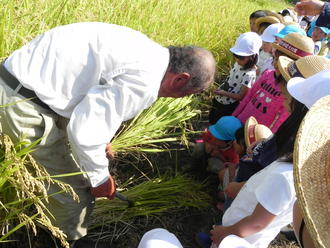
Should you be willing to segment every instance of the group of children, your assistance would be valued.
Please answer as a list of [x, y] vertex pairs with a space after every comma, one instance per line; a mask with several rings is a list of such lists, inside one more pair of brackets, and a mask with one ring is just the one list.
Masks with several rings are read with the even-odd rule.
[[[293, 221], [293, 208], [296, 198], [293, 176], [293, 157], [294, 145], [299, 127], [310, 107], [322, 97], [330, 94], [330, 58], [328, 50], [327, 39], [330, 34], [330, 22], [325, 23], [311, 17], [298, 16], [294, 9], [286, 9], [279, 12], [257, 10], [250, 15], [250, 32], [243, 33], [238, 37], [234, 46], [229, 49], [236, 61], [227, 78], [214, 93], [215, 94], [209, 116], [209, 126], [196, 146], [199, 151], [194, 155], [207, 154], [209, 158], [208, 168], [219, 175], [221, 189], [220, 196], [224, 203], [216, 205], [224, 212], [220, 225], [213, 225], [210, 234], [200, 234], [197, 238], [201, 247], [267, 247], [280, 231], [284, 227]], [[328, 10], [327, 16], [330, 12], [330, 4], [323, 3]], [[166, 236], [166, 230], [157, 230]], [[172, 247], [182, 247], [177, 244]]]

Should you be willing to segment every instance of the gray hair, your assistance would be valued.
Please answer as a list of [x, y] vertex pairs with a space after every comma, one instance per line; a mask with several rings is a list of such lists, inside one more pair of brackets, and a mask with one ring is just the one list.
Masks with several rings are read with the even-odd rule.
[[175, 73], [190, 73], [190, 79], [187, 85], [187, 88], [201, 89], [205, 88], [206, 83], [214, 80], [215, 68], [215, 61], [212, 53], [207, 50], [203, 48], [192, 46], [184, 46], [182, 47], [170, 46], [168, 47], [170, 54], [170, 60], [168, 70]]

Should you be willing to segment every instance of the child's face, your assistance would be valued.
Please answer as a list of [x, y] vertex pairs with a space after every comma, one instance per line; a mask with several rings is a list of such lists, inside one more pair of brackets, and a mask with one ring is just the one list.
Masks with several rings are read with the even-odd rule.
[[256, 24], [256, 19], [258, 18], [252, 18], [249, 20], [250, 24], [250, 28], [251, 32], [259, 33], [258, 32], [258, 30]]
[[215, 139], [210, 142], [205, 142], [205, 152], [209, 154], [213, 157], [217, 157], [221, 156], [220, 154], [222, 149], [227, 148], [229, 144], [227, 142], [213, 138]]
[[263, 41], [262, 48], [262, 49], [264, 52], [272, 54], [272, 43]]
[[320, 41], [327, 36], [326, 35], [319, 27], [316, 27], [313, 32], [312, 34], [312, 38], [314, 42], [319, 41]]
[[243, 66], [247, 64], [250, 58], [250, 56], [238, 56], [234, 54], [234, 57], [237, 63], [241, 66]]
[[233, 147], [235, 151], [239, 156], [240, 157], [242, 157], [245, 153], [244, 149], [243, 148], [240, 144], [238, 144], [236, 140], [233, 142]]

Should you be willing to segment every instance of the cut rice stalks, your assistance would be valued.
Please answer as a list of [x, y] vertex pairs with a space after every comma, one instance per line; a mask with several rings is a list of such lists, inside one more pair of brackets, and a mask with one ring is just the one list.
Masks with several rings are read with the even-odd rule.
[[96, 201], [91, 225], [90, 226], [90, 230], [100, 228], [104, 225], [114, 224], [116, 222], [126, 222], [138, 216], [158, 216], [161, 214], [170, 210], [172, 212], [181, 208], [185, 208], [189, 207], [200, 208], [207, 206], [211, 199], [209, 195], [202, 190], [207, 186], [203, 183], [197, 182], [183, 175], [179, 175], [173, 178], [157, 178], [150, 181], [147, 181], [133, 187], [123, 193], [127, 198], [134, 202], [134, 207], [128, 207], [127, 202], [116, 199], [110, 201], [107, 199], [100, 199]]
[[154, 104], [132, 120], [123, 125], [123, 127], [119, 133], [115, 136], [111, 142], [113, 150], [118, 153], [129, 153], [154, 152], [159, 152], [166, 151], [166, 143], [180, 140], [184, 142], [186, 141], [187, 130], [184, 122], [197, 115], [200, 111], [195, 108], [199, 102], [197, 98], [191, 97], [179, 98], [159, 98]]
[[36, 226], [40, 225], [49, 230], [53, 235], [59, 239], [64, 247], [70, 247], [66, 240], [66, 236], [60, 229], [52, 225], [50, 218], [51, 215], [44, 204], [48, 201], [47, 188], [49, 184], [57, 184], [62, 191], [57, 193], [66, 192], [70, 194], [76, 199], [79, 199], [70, 186], [53, 179], [50, 177], [45, 168], [37, 164], [29, 153], [32, 152], [34, 147], [39, 141], [32, 144], [27, 144], [24, 142], [20, 142], [14, 145], [8, 136], [0, 133], [0, 231], [1, 233], [0, 242], [8, 242], [8, 237], [23, 226], [30, 227], [36, 236], [37, 230]]

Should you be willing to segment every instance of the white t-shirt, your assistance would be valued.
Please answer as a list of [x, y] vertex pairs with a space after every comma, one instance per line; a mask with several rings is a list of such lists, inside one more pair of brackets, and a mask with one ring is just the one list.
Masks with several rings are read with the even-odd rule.
[[266, 248], [269, 244], [277, 235], [280, 231], [281, 228], [292, 222], [292, 213], [293, 205], [296, 199], [293, 178], [293, 165], [290, 163], [276, 161], [257, 173], [248, 180], [239, 193], [228, 210], [224, 214], [222, 222], [223, 226], [229, 226], [234, 224], [246, 217], [251, 215], [259, 202], [269, 212], [276, 216], [272, 222], [265, 228], [259, 232], [244, 238], [247, 241], [256, 248]]
[[34, 91], [39, 98], [58, 114], [70, 120], [67, 130], [72, 151], [78, 163], [89, 176], [92, 186], [98, 186], [109, 176], [108, 161], [105, 155], [105, 147], [110, 141], [123, 121], [130, 119], [151, 105], [157, 98], [160, 85], [168, 66], [169, 60], [169, 51], [139, 32], [126, 27], [106, 23], [92, 22], [76, 23], [57, 27], [46, 32], [14, 52], [5, 62], [5, 67], [27, 88]]
[[[252, 69], [244, 70], [242, 66], [238, 65], [238, 63], [236, 62], [230, 72], [230, 74], [227, 80], [229, 87], [228, 92], [237, 94], [240, 92], [241, 88], [243, 85], [249, 88], [251, 88], [256, 79], [256, 69]], [[226, 96], [221, 96], [217, 95], [216, 94], [215, 99], [222, 104], [223, 104], [227, 105], [235, 102], [237, 101], [233, 99]]]

